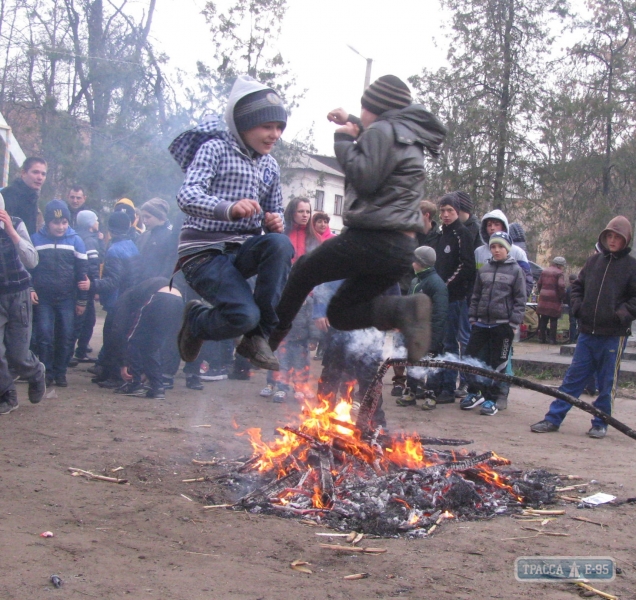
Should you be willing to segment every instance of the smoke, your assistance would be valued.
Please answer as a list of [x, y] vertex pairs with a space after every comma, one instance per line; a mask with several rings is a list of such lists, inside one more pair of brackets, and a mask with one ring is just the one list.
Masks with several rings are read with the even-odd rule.
[[[450, 353], [444, 353], [446, 354], [436, 356], [435, 359], [442, 361], [451, 361], [461, 363], [466, 365], [478, 367], [486, 369], [492, 369], [481, 360], [471, 357], [460, 357], [457, 355]], [[408, 375], [419, 380], [424, 380], [429, 376], [440, 371], [440, 369], [424, 367], [408, 367], [407, 370]], [[478, 381], [484, 378], [478, 377]]]
[[346, 344], [347, 353], [356, 359], [362, 362], [366, 365], [376, 364], [388, 358], [393, 357], [393, 353], [385, 348], [386, 334], [374, 328], [369, 328], [362, 330], [356, 330], [349, 332]]

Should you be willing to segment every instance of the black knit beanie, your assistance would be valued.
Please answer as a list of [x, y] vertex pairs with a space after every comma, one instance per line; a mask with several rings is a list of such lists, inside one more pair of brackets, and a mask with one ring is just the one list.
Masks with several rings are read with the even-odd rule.
[[233, 111], [234, 121], [238, 132], [241, 133], [247, 131], [264, 123], [273, 122], [280, 122], [284, 129], [287, 122], [287, 114], [280, 97], [271, 89], [264, 89], [247, 95], [237, 101]]
[[114, 235], [123, 235], [127, 234], [130, 228], [131, 224], [130, 219], [125, 211], [121, 210], [122, 211], [117, 211], [111, 214], [108, 221], [108, 230]]
[[401, 109], [409, 106], [412, 102], [411, 92], [407, 85], [394, 75], [386, 75], [381, 77], [371, 84], [364, 92], [361, 99], [361, 104], [363, 108], [376, 115], [380, 115], [386, 111], [394, 109]]
[[459, 198], [457, 192], [452, 192], [443, 196], [440, 200], [438, 204], [440, 208], [447, 205], [451, 206], [458, 214], [461, 209], [461, 203]]

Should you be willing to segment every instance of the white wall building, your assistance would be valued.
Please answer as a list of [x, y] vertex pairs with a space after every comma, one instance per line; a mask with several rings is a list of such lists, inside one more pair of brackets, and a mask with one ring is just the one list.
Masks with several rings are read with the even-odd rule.
[[307, 154], [300, 157], [292, 166], [282, 169], [282, 185], [283, 201], [285, 206], [294, 197], [304, 196], [311, 200], [312, 211], [320, 210], [331, 216], [330, 227], [333, 232], [339, 233], [343, 226], [342, 219], [344, 196], [344, 175], [335, 157]]

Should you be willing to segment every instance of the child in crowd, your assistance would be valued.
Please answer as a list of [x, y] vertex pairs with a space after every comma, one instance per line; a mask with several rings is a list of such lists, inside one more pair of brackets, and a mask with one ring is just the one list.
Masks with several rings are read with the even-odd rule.
[[[209, 116], [197, 127], [180, 135], [170, 144], [170, 151], [187, 175], [177, 197], [178, 205], [186, 215], [181, 231], [178, 250], [179, 266], [187, 282], [208, 304], [196, 299], [187, 302], [178, 338], [181, 357], [187, 362], [195, 361], [205, 340], [224, 340], [244, 336], [235, 351], [263, 369], [279, 370], [279, 363], [266, 341], [277, 322], [275, 308], [289, 271], [294, 250], [288, 237], [283, 235], [283, 208], [279, 166], [270, 154], [286, 126], [287, 115], [280, 98], [275, 91], [247, 76], [239, 76], [231, 90], [224, 118], [220, 115]], [[253, 292], [247, 280], [254, 276], [257, 280]]]
[[[510, 254], [512, 243], [508, 233], [502, 231], [494, 233], [490, 238], [489, 245], [492, 256], [478, 271], [469, 309], [469, 320], [472, 326], [466, 353], [467, 357], [480, 359], [495, 371], [503, 372], [506, 367], [514, 335], [514, 329], [522, 323], [524, 318], [526, 297], [525, 274], [514, 258]], [[477, 377], [469, 375], [468, 394], [460, 403], [461, 410], [469, 410], [481, 405], [480, 415], [494, 416], [498, 411], [496, 400], [500, 393], [498, 382], [489, 380], [479, 381]]]
[[[97, 215], [91, 210], [82, 210], [76, 214], [76, 232], [81, 237], [85, 244], [88, 263], [87, 277], [91, 282], [99, 279], [102, 256], [102, 244], [99, 238], [99, 223]], [[82, 316], [76, 316], [74, 336], [77, 344], [74, 356], [76, 362], [69, 365], [73, 366], [78, 362], [96, 362], [88, 356], [88, 346], [91, 339], [96, 321], [94, 291], [87, 291], [87, 297], [86, 310]]]
[[10, 413], [18, 408], [18, 398], [14, 380], [16, 375], [25, 378], [29, 381], [28, 396], [31, 403], [39, 403], [45, 393], [45, 368], [29, 348], [32, 329], [32, 320], [31, 279], [26, 269], [34, 269], [38, 263], [38, 255], [32, 244], [26, 226], [20, 218], [10, 216], [5, 209], [4, 197], [0, 193], [0, 415]]
[[[579, 320], [579, 334], [574, 355], [559, 390], [578, 398], [588, 383], [590, 376], [597, 375], [599, 395], [592, 405], [611, 416], [621, 358], [626, 339], [629, 334], [632, 321], [636, 319], [636, 259], [630, 255], [632, 236], [632, 229], [629, 220], [621, 215], [613, 218], [599, 236], [600, 252], [588, 258], [578, 277], [572, 284], [571, 297], [571, 314]], [[557, 432], [572, 405], [562, 399], [554, 399], [544, 419], [529, 428], [536, 433]], [[596, 416], [592, 420], [592, 426], [587, 433], [591, 438], [604, 438], [608, 428], [603, 419]]]
[[[436, 356], [443, 353], [445, 326], [448, 313], [448, 291], [447, 286], [435, 270], [436, 252], [432, 247], [422, 246], [415, 249], [413, 267], [415, 274], [409, 293], [414, 294], [421, 293], [426, 295], [431, 299], [432, 307], [431, 330], [431, 343], [429, 355]], [[397, 406], [412, 406], [416, 404], [416, 398], [424, 399], [422, 410], [430, 410], [436, 407], [435, 393], [442, 390], [426, 389], [427, 386], [414, 375], [416, 371], [412, 368], [408, 368], [406, 380], [407, 385], [401, 397], [396, 400]]]
[[[165, 399], [165, 387], [162, 369], [162, 352], [166, 344], [171, 343], [176, 337], [179, 326], [179, 318], [183, 309], [183, 300], [180, 292], [175, 288], [170, 288], [168, 278], [154, 277], [137, 284], [124, 293], [117, 302], [112, 334], [114, 342], [114, 362], [120, 367], [122, 379], [127, 382], [115, 390], [117, 394], [158, 399]], [[146, 386], [141, 382], [145, 376]]]
[[66, 203], [61, 200], [53, 200], [46, 205], [44, 213], [45, 225], [32, 236], [33, 244], [39, 255], [39, 263], [32, 272], [35, 295], [34, 300], [37, 305], [35, 313], [35, 325], [38, 354], [46, 369], [46, 384], [50, 386], [55, 381], [56, 386], [67, 387], [66, 370], [74, 347], [74, 324], [75, 316], [84, 314], [86, 307], [86, 291], [78, 288], [78, 284], [86, 280], [88, 264], [85, 246], [80, 236], [69, 226], [70, 212]]
[[139, 252], [135, 244], [129, 237], [130, 219], [125, 211], [117, 211], [110, 215], [108, 223], [108, 230], [111, 237], [110, 245], [106, 253], [101, 278], [83, 283], [80, 287], [99, 295], [102, 306], [107, 313], [103, 328], [103, 345], [98, 357], [96, 368], [97, 376], [94, 381], [102, 387], [111, 388], [119, 387], [123, 382], [119, 375], [119, 370], [112, 360], [112, 354], [109, 350], [109, 337], [113, 327], [114, 311], [119, 297], [138, 281], [138, 262]]

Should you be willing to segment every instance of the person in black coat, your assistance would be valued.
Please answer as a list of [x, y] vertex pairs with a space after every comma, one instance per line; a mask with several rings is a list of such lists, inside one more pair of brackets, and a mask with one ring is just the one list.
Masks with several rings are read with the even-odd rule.
[[172, 225], [168, 219], [169, 203], [161, 198], [154, 198], [141, 205], [141, 218], [147, 230], [135, 241], [141, 256], [140, 281], [153, 277], [164, 277], [171, 278], [177, 258], [178, 237], [175, 233]]
[[24, 223], [29, 234], [33, 235], [38, 229], [38, 216], [39, 212], [38, 201], [41, 189], [46, 179], [47, 171], [47, 164], [44, 159], [36, 157], [29, 157], [24, 162], [21, 168], [19, 177], [10, 185], [1, 190], [5, 203], [5, 210], [12, 216], [20, 218]]
[[[470, 333], [467, 322], [463, 315], [467, 313], [466, 299], [472, 288], [476, 272], [476, 266], [474, 252], [474, 236], [462, 225], [459, 215], [461, 208], [461, 199], [456, 191], [442, 197], [439, 203], [442, 226], [442, 233], [437, 244], [435, 269], [446, 284], [449, 296], [449, 313], [446, 325], [444, 352], [460, 355], [464, 352]], [[443, 374], [443, 388], [437, 398], [437, 404], [451, 403], [455, 401], [456, 371], [445, 370]]]

